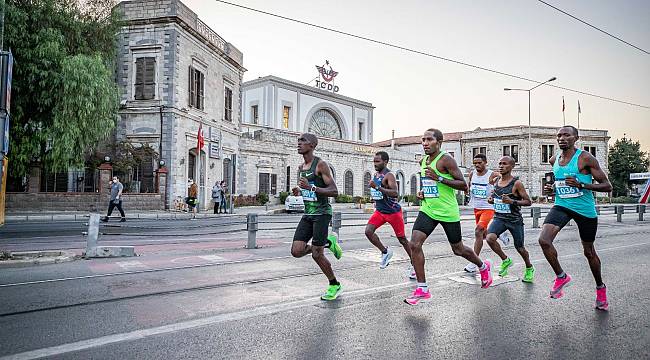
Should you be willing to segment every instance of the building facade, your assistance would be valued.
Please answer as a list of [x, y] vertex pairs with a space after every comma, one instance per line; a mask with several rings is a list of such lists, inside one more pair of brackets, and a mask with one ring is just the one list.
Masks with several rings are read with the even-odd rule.
[[[177, 198], [186, 196], [189, 178], [200, 182], [200, 202], [205, 205], [209, 200], [209, 190], [215, 182], [232, 176], [230, 156], [239, 152], [241, 110], [241, 85], [244, 72], [242, 53], [202, 22], [195, 13], [178, 0], [141, 0], [120, 2], [115, 8], [124, 16], [125, 24], [118, 35], [117, 79], [122, 95], [116, 142], [130, 142], [134, 147], [149, 146], [158, 152], [168, 169], [167, 193], [168, 206]], [[122, 176], [130, 183], [137, 184], [130, 191], [152, 186], [153, 171], [161, 165], [154, 159], [145, 159], [140, 167]], [[197, 149], [197, 137], [200, 126], [203, 130], [205, 144], [199, 160]]]

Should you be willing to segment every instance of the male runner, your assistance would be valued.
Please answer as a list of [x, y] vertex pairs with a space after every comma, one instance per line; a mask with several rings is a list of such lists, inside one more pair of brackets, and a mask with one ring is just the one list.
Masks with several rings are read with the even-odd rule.
[[441, 150], [443, 135], [438, 129], [427, 129], [422, 138], [422, 143], [425, 155], [421, 161], [421, 190], [418, 195], [422, 202], [418, 216], [414, 224], [410, 242], [412, 262], [416, 272], [418, 285], [413, 294], [404, 300], [407, 304], [416, 305], [421, 301], [431, 299], [426, 281], [424, 265], [425, 261], [422, 246], [427, 237], [431, 234], [438, 224], [441, 224], [455, 255], [463, 257], [479, 267], [483, 288], [487, 288], [492, 282], [489, 261], [481, 261], [471, 248], [465, 246], [462, 242], [460, 219], [460, 213], [454, 190], [461, 190], [465, 191], [467, 187], [462, 174], [454, 159]]
[[[384, 151], [380, 151], [375, 154], [373, 161], [375, 169], [377, 172], [369, 182], [370, 192], [370, 196], [374, 201], [376, 210], [370, 218], [365, 229], [365, 234], [371, 243], [381, 251], [381, 257], [380, 268], [383, 269], [388, 266], [393, 255], [393, 250], [383, 244], [376, 234], [376, 229], [388, 222], [393, 229], [398, 240], [410, 257], [410, 248], [405, 235], [402, 211], [397, 199], [399, 195], [395, 177], [387, 167], [389, 160], [389, 155]], [[414, 275], [414, 271], [411, 265], [409, 272], [409, 276]]]
[[531, 263], [528, 252], [524, 246], [524, 227], [523, 218], [521, 214], [521, 206], [531, 206], [531, 201], [522, 182], [518, 178], [512, 176], [512, 170], [515, 165], [515, 160], [509, 156], [504, 156], [499, 161], [499, 169], [501, 176], [495, 183], [492, 195], [487, 201], [494, 205], [495, 215], [488, 229], [487, 241], [489, 246], [502, 260], [499, 272], [500, 277], [505, 277], [508, 273], [508, 268], [513, 265], [512, 259], [506, 255], [497, 241], [497, 237], [507, 230], [511, 233], [516, 250], [521, 256], [526, 266], [522, 281], [532, 283], [535, 269]]
[[[298, 153], [303, 156], [304, 162], [299, 168], [299, 183], [305, 207], [305, 213], [298, 225], [292, 242], [291, 254], [295, 257], [301, 257], [311, 253], [314, 260], [329, 280], [329, 285], [325, 293], [321, 296], [321, 300], [335, 300], [341, 292], [341, 286], [335, 276], [330, 263], [324, 254], [324, 248], [328, 247], [337, 259], [341, 258], [342, 250], [333, 236], [328, 237], [328, 227], [333, 214], [328, 198], [338, 196], [338, 190], [332, 176], [328, 164], [314, 155], [314, 150], [318, 143], [317, 136], [306, 132], [298, 138]], [[312, 240], [312, 245], [307, 244], [308, 240]]]
[[559, 232], [570, 220], [574, 220], [578, 228], [584, 252], [596, 283], [596, 297], [595, 308], [601, 310], [608, 310], [608, 303], [606, 293], [606, 287], [602, 280], [601, 273], [601, 263], [594, 246], [598, 221], [593, 191], [602, 192], [608, 192], [612, 190], [612, 186], [596, 158], [589, 153], [575, 147], [575, 143], [579, 138], [578, 130], [572, 126], [564, 126], [557, 132], [557, 141], [561, 152], [551, 159], [555, 179], [553, 184], [549, 184], [544, 188], [548, 192], [552, 192], [555, 186], [555, 204], [546, 217], [539, 239], [539, 243], [547, 260], [557, 276], [550, 292], [550, 297], [557, 299], [564, 295], [563, 289], [571, 280], [571, 276], [565, 273], [559, 262], [557, 252], [553, 244], [555, 238]]
[[[494, 181], [499, 174], [487, 169], [487, 159], [485, 154], [478, 153], [474, 156], [473, 161], [474, 169], [469, 176], [469, 185], [470, 200], [469, 204], [473, 207], [476, 222], [475, 233], [474, 252], [479, 255], [483, 246], [483, 241], [486, 237], [488, 225], [494, 216], [494, 208], [487, 200], [491, 193]], [[463, 270], [472, 273], [478, 270], [475, 264], [469, 262]]]

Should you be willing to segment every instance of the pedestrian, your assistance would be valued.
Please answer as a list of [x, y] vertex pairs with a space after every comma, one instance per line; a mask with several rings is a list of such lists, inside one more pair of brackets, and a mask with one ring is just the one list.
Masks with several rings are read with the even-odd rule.
[[198, 203], [197, 196], [198, 198], [198, 188], [197, 184], [192, 180], [194, 179], [190, 179], [189, 182], [188, 196], [187, 203], [190, 210], [192, 214], [192, 220], [196, 219], [196, 207]]
[[227, 205], [226, 200], [228, 192], [227, 185], [226, 181], [221, 181], [220, 185], [222, 190], [221, 205], [222, 210], [223, 208], [223, 213], [227, 213]]
[[[214, 214], [219, 214], [220, 212], [220, 207], [223, 196], [224, 196], [222, 187], [220, 186], [220, 182], [216, 181], [212, 189], [212, 198], [214, 202]], [[222, 209], [225, 211], [225, 208]]]
[[111, 191], [108, 209], [107, 216], [101, 219], [104, 222], [108, 222], [114, 208], [117, 207], [118, 211], [120, 212], [121, 218], [120, 222], [126, 222], [125, 215], [122, 206], [122, 202], [123, 184], [119, 180], [118, 176], [113, 176], [111, 183]]

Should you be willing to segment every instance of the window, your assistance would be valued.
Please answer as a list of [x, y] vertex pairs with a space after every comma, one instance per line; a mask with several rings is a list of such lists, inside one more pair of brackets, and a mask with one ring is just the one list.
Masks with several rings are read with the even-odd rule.
[[453, 158], [455, 158], [455, 152], [451, 151], [449, 151], [448, 154]]
[[289, 127], [289, 120], [291, 107], [287, 106], [284, 106], [283, 109], [283, 123], [282, 125], [284, 129], [288, 129]]
[[508, 156], [512, 157], [515, 161], [515, 163], [519, 163], [518, 154], [518, 145], [505, 145], [507, 146], [503, 146], [503, 156]]
[[225, 87], [224, 94], [224, 120], [231, 121], [233, 121], [232, 116], [232, 100], [233, 94], [231, 89], [227, 87]]
[[339, 123], [334, 115], [329, 111], [325, 109], [320, 109], [314, 113], [309, 121], [309, 125], [308, 132], [325, 137], [328, 137], [338, 139], [342, 139], [342, 132]]
[[472, 157], [474, 157], [478, 154], [480, 153], [481, 154], [487, 155], [486, 147], [475, 147], [473, 148], [472, 149]]
[[412, 175], [410, 181], [410, 187], [411, 195], [417, 195], [417, 190], [418, 178], [416, 175]]
[[365, 197], [369, 197], [370, 195], [370, 188], [368, 184], [372, 178], [372, 176], [370, 172], [366, 172], [364, 175], [363, 182], [363, 190], [364, 188], [363, 194]]
[[594, 146], [585, 146], [584, 145], [583, 150], [589, 152], [595, 157], [596, 155], [596, 147]]
[[135, 87], [134, 100], [148, 100], [155, 99], [155, 87], [156, 89], [155, 77], [156, 57], [141, 57], [136, 59], [135, 80]]
[[269, 194], [270, 192], [270, 174], [268, 173], [259, 173], [259, 182], [258, 193], [262, 193]]
[[259, 122], [259, 114], [258, 109], [259, 111], [258, 105], [255, 105], [251, 106], [251, 113], [252, 121], [250, 121], [254, 124], [258, 124]]
[[348, 170], [347, 169], [344, 176], [345, 180], [344, 187], [344, 191], [345, 195], [353, 196], [353, 175], [352, 171]]
[[550, 159], [553, 157], [554, 153], [554, 145], [547, 145], [543, 144], [541, 150], [541, 163], [546, 164], [550, 163]]
[[276, 195], [277, 193], [277, 174], [271, 174], [270, 195]]
[[189, 106], [193, 107], [200, 110], [204, 110], [204, 74], [200, 71], [190, 66], [189, 87]]
[[227, 191], [225, 192], [230, 193], [228, 189], [232, 186], [233, 176], [233, 169], [232, 162], [230, 158], [224, 158], [223, 161], [223, 179], [226, 183]]
[[364, 124], [363, 122], [359, 122], [358, 125], [358, 139], [359, 141], [363, 141], [364, 139]]

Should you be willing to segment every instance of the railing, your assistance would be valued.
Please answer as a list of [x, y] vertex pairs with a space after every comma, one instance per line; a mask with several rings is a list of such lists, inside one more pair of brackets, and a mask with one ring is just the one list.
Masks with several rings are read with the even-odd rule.
[[[626, 205], [596, 205], [596, 211], [598, 215], [616, 215], [619, 223], [623, 221], [623, 215], [626, 213], [638, 213], [638, 221], [644, 221], [644, 215], [646, 212], [647, 207], [643, 204], [633, 205], [635, 204], [630, 204]], [[548, 214], [551, 208], [549, 207], [531, 207], [530, 212], [533, 222], [533, 228], [539, 228], [539, 219], [544, 215]]]

